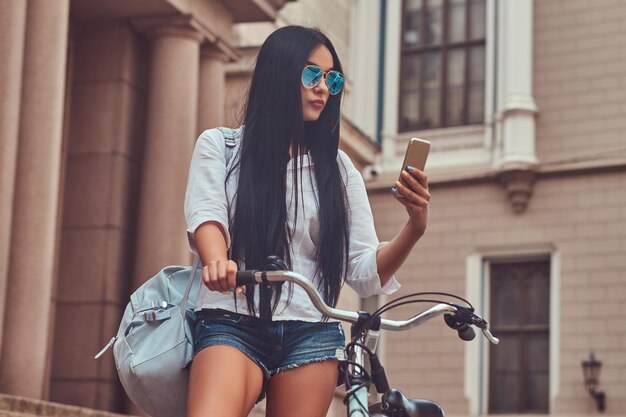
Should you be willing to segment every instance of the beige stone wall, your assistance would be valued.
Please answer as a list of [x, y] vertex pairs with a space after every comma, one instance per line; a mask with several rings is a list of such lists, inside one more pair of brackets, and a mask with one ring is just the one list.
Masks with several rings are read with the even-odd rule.
[[[620, 414], [626, 401], [626, 381], [623, 376], [626, 369], [626, 330], [621, 317], [626, 313], [626, 192], [626, 172], [589, 174], [539, 179], [527, 212], [520, 216], [514, 216], [498, 184], [489, 183], [461, 186], [432, 186], [432, 199], [428, 231], [397, 275], [403, 286], [398, 296], [418, 291], [443, 291], [466, 295], [465, 281], [466, 257], [478, 248], [529, 249], [553, 245], [561, 255], [560, 354], [559, 372], [561, 382], [554, 410], [560, 414], [580, 414], [593, 411], [590, 399], [582, 387], [581, 362], [593, 349], [603, 362], [601, 383], [609, 398], [607, 414]], [[441, 322], [436, 321], [409, 332], [388, 335], [386, 362], [391, 381], [411, 395], [439, 400], [449, 413], [466, 414], [468, 405], [464, 397], [464, 348], [462, 342]], [[380, 239], [389, 239], [401, 225], [405, 210], [385, 191], [371, 193], [371, 200]], [[410, 308], [393, 316], [398, 318], [411, 314]]]
[[622, 25], [626, 17], [626, 3], [622, 1], [552, 0], [534, 2], [534, 92], [539, 111], [537, 122], [537, 155], [542, 162], [557, 160], [626, 157], [626, 144], [623, 133], [626, 128], [626, 39]]

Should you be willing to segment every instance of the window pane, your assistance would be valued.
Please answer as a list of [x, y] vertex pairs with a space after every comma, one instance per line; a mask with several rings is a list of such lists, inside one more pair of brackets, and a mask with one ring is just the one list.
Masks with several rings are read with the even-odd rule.
[[405, 0], [406, 8], [408, 10], [414, 10], [421, 9], [423, 1], [424, 0]]
[[424, 105], [422, 118], [419, 125], [424, 128], [430, 128], [440, 126], [440, 108], [441, 86], [441, 54], [438, 52], [431, 52], [423, 55], [425, 62], [425, 68], [424, 87], [423, 91], [424, 97]]
[[500, 334], [500, 344], [496, 347], [491, 347], [492, 363], [491, 379], [490, 412], [513, 412], [517, 411], [519, 400], [519, 364], [520, 340], [519, 336], [512, 334]]
[[426, 17], [427, 21], [426, 24], [425, 44], [438, 44], [442, 42], [443, 14], [443, 0], [429, 0], [428, 4], [428, 8], [426, 11]]
[[519, 312], [521, 295], [518, 281], [513, 273], [513, 270], [506, 265], [493, 265], [491, 271], [494, 284], [493, 287], [493, 295], [494, 301], [492, 319], [495, 325], [509, 325], [518, 324], [520, 315]]
[[447, 92], [446, 115], [446, 125], [451, 126], [456, 126], [464, 124], [463, 115], [463, 105], [464, 101], [463, 98], [464, 90], [462, 86], [461, 87], [449, 86]]
[[448, 56], [447, 81], [448, 81], [447, 92], [446, 115], [446, 124], [451, 126], [463, 124], [464, 102], [465, 55], [465, 50], [461, 49], [449, 50]]
[[448, 54], [448, 84], [455, 86], [463, 86], [464, 82], [465, 74], [465, 49], [451, 49]]
[[402, 90], [415, 90], [419, 89], [420, 79], [420, 55], [414, 54], [412, 55], [405, 55], [402, 64]]
[[424, 92], [424, 111], [423, 117], [420, 122], [420, 127], [425, 129], [437, 127], [440, 125], [440, 91], [438, 90], [426, 89]]
[[401, 117], [400, 124], [401, 129], [406, 130], [418, 129], [419, 119], [419, 92], [404, 92], [401, 102]]
[[484, 119], [484, 87], [485, 83], [484, 79], [485, 65], [485, 50], [484, 46], [472, 47], [469, 51], [470, 69], [469, 80], [470, 78], [468, 106], [469, 104], [468, 119], [468, 123], [481, 123]]
[[470, 20], [471, 18], [470, 27], [470, 39], [472, 40], [485, 38], [486, 22], [486, 15], [485, 0], [472, 0], [471, 3]]
[[432, 89], [440, 87], [441, 65], [441, 55], [438, 51], [436, 52], [430, 52], [423, 55], [425, 60], [425, 86]]
[[408, 2], [404, 15], [404, 33], [403, 40], [405, 45], [416, 45], [422, 42], [420, 32], [422, 25], [422, 18], [421, 1], [415, 1], [411, 2]]
[[549, 343], [548, 332], [536, 332], [534, 333], [530, 333], [526, 335], [526, 341], [527, 345], [526, 350], [526, 361], [529, 372], [547, 372], [549, 369]]
[[530, 324], [549, 324], [549, 303], [550, 295], [548, 262], [543, 263], [538, 263], [534, 269], [529, 274], [527, 279], [528, 303], [527, 322]]
[[400, 127], [404, 130], [418, 129], [420, 112], [419, 92], [421, 81], [421, 63], [422, 59], [421, 55], [415, 54], [405, 55], [402, 64], [402, 94], [400, 114]]
[[450, 0], [448, 35], [448, 42], [454, 42], [465, 40], [466, 22], [466, 0]]
[[540, 333], [526, 336], [526, 362], [528, 367], [526, 377], [526, 411], [548, 412], [549, 408], [549, 333]]
[[475, 124], [482, 123], [484, 119], [484, 84], [478, 85], [471, 85], [469, 89], [468, 110], [468, 124]]
[[470, 82], [484, 82], [485, 58], [485, 50], [484, 46], [477, 46], [469, 49], [470, 57]]

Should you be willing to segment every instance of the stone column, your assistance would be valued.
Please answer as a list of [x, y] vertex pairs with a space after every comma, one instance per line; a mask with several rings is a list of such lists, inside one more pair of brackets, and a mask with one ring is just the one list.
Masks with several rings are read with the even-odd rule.
[[135, 260], [134, 289], [162, 267], [169, 264], [188, 264], [190, 260], [183, 209], [184, 197], [189, 165], [196, 135], [197, 120], [199, 63], [201, 35], [191, 28], [176, 26], [162, 26], [148, 31], [152, 44], [151, 73], [149, 91], [146, 138], [143, 161], [137, 243]]
[[224, 110], [225, 106], [225, 64], [228, 59], [226, 55], [214, 46], [209, 45], [202, 48], [201, 54], [199, 86], [198, 111], [198, 125], [197, 132], [198, 134], [207, 129], [223, 125], [225, 118]]
[[24, 40], [24, 33], [26, 18], [26, 1], [21, 1], [0, 2], [0, 63], [0, 95], [0, 197], [0, 262], [0, 358], [2, 354], [2, 335], [8, 266], [14, 186], [18, 139], [19, 117]]
[[496, 167], [500, 170], [499, 178], [505, 188], [513, 209], [518, 214], [524, 212], [532, 193], [536, 166], [538, 162], [535, 150], [535, 117], [537, 110], [532, 91], [533, 57], [532, 53], [533, 33], [533, 0], [502, 1], [498, 18], [500, 22], [498, 35], [501, 40], [498, 53], [501, 72], [499, 80], [500, 101], [502, 105], [499, 111], [501, 116], [499, 130], [502, 136], [502, 151]]
[[48, 354], [52, 288], [59, 201], [62, 137], [69, 15], [69, 0], [29, 0], [27, 9], [18, 151], [15, 187], [11, 246], [3, 337], [4, 343], [0, 365], [0, 391], [11, 394], [41, 398], [47, 381], [46, 360]]
[[501, 110], [503, 121], [503, 152], [500, 164], [504, 166], [512, 163], [537, 164], [537, 159], [535, 153], [535, 116], [537, 109], [532, 93], [532, 81], [533, 67], [532, 44], [533, 40], [532, 31], [533, 23], [532, 0], [518, 0], [501, 2], [501, 32], [500, 36], [502, 40], [499, 53], [502, 61], [501, 88], [502, 106]]

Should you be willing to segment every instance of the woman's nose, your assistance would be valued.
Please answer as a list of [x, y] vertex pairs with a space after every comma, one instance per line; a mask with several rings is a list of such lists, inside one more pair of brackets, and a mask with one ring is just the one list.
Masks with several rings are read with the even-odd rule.
[[326, 81], [325, 76], [314, 88], [314, 92], [317, 93], [327, 94], [328, 92], [328, 88], [326, 84]]

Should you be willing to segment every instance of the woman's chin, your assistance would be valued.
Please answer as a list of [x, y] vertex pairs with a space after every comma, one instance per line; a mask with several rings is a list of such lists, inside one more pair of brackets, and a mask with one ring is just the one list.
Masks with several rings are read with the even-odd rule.
[[321, 112], [310, 112], [303, 115], [303, 120], [306, 122], [310, 122], [317, 121], [319, 118], [321, 114]]

